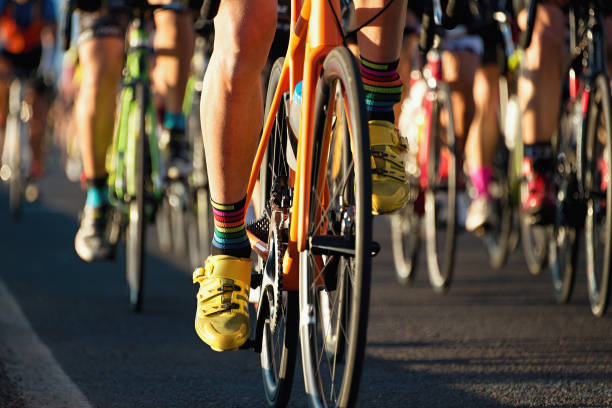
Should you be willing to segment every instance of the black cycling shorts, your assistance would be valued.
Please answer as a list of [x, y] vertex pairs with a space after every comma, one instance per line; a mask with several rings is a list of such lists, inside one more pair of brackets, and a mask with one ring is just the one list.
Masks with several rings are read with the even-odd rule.
[[0, 50], [0, 56], [7, 59], [15, 70], [20, 71], [28, 76], [30, 76], [35, 73], [38, 68], [40, 64], [42, 52], [42, 48], [37, 46], [34, 50], [18, 54], [14, 54], [4, 49]]
[[87, 12], [81, 11], [79, 15], [79, 31], [78, 42], [79, 44], [92, 38], [114, 37], [119, 38], [124, 38], [126, 34], [129, 18], [127, 14], [119, 12], [104, 12], [100, 11], [94, 12]]

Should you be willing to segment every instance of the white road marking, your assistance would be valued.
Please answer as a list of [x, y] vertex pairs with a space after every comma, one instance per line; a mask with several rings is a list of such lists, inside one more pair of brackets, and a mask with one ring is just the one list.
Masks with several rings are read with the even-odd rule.
[[89, 401], [67, 375], [55, 359], [51, 352], [34, 331], [18, 304], [0, 277], [0, 351], [9, 378], [19, 389], [22, 398], [28, 407], [67, 408], [91, 408]]

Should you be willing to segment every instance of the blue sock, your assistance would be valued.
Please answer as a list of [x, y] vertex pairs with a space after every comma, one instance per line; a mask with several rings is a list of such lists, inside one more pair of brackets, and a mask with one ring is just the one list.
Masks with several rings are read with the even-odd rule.
[[109, 204], [109, 200], [108, 187], [106, 186], [100, 187], [96, 186], [92, 186], [88, 188], [87, 193], [86, 206], [93, 208], [98, 208], [104, 205]]
[[184, 132], [186, 128], [186, 120], [185, 115], [181, 112], [176, 113], [165, 110], [164, 112], [163, 125], [165, 129], [180, 131]]

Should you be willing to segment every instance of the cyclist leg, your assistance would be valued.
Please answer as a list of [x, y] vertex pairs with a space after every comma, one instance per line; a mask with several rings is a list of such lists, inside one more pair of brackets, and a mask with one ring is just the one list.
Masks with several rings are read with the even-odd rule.
[[[180, 10], [158, 9], [154, 16], [156, 27], [156, 31], [154, 39], [154, 46], [156, 53], [155, 66], [152, 75], [155, 90], [162, 97], [164, 110], [163, 123], [164, 134], [162, 138], [168, 143], [167, 148], [169, 161], [168, 174], [171, 178], [188, 175], [191, 171], [191, 160], [188, 143], [185, 137], [186, 120], [183, 111], [183, 104], [186, 86], [191, 70], [191, 58], [193, 54], [194, 42], [193, 16], [189, 10]], [[157, 0], [150, 3], [165, 4], [173, 3], [171, 0]]]
[[[369, 120], [371, 152], [375, 163], [372, 170], [373, 176], [372, 213], [377, 214], [390, 213], [400, 209], [407, 203], [409, 196], [409, 186], [404, 167], [402, 155], [406, 148], [405, 142], [400, 139], [396, 128], [393, 107], [401, 99], [402, 85], [397, 69], [402, 43], [402, 34], [405, 23], [407, 4], [406, 0], [394, 0], [383, 13], [359, 31], [357, 37], [361, 63], [361, 69], [366, 99], [366, 108]], [[379, 12], [389, 2], [382, 0], [356, 0], [355, 4], [357, 27], [365, 23]]]
[[276, 18], [276, 2], [272, 0], [222, 0], [215, 21], [215, 33], [214, 48], [204, 79], [201, 107], [201, 119], [214, 217], [214, 236], [211, 249], [212, 255], [206, 260], [204, 268], [197, 268], [192, 279], [200, 284], [195, 322], [195, 330], [202, 340], [218, 351], [235, 350], [249, 338], [248, 295], [251, 269], [250, 246], [244, 225], [245, 209], [245, 196], [251, 168], [259, 137], [263, 114], [262, 92], [260, 84], [260, 73], [265, 64], [268, 51], [274, 37]]
[[492, 179], [493, 171], [493, 161], [499, 136], [499, 124], [498, 120], [499, 106], [499, 82], [500, 72], [499, 65], [505, 58], [505, 54], [500, 45], [502, 43], [497, 26], [493, 23], [479, 28], [479, 32], [483, 45], [483, 52], [480, 66], [476, 69], [474, 77], [473, 97], [475, 109], [474, 117], [471, 123], [466, 142], [465, 151], [466, 162], [469, 175], [476, 192], [475, 196], [468, 210], [465, 227], [469, 231], [476, 231], [484, 227], [497, 225], [498, 218], [493, 199], [489, 191], [489, 185]]
[[125, 22], [123, 16], [110, 14], [90, 13], [81, 13], [81, 27], [80, 43], [78, 51], [82, 75], [82, 80], [75, 104], [76, 131], [79, 135], [83, 165], [83, 171], [88, 183], [87, 197], [80, 226], [75, 237], [75, 250], [83, 260], [90, 261], [108, 258], [111, 254], [112, 249], [106, 237], [106, 227], [111, 211], [108, 197], [107, 178], [105, 163], [106, 152], [112, 140], [115, 114], [117, 91], [123, 65], [124, 55]]
[[[522, 123], [524, 147], [523, 174], [527, 181], [529, 193], [523, 200], [520, 210], [532, 216], [534, 222], [547, 222], [552, 218], [554, 207], [554, 199], [550, 177], [553, 161], [553, 156], [550, 142], [557, 125], [561, 93], [560, 85], [565, 71], [567, 50], [565, 44], [565, 18], [561, 9], [554, 1], [539, 6], [530, 47], [526, 50], [524, 75], [519, 78], [518, 87], [518, 95], [523, 115]], [[519, 23], [524, 28], [526, 24], [526, 12], [522, 11], [519, 17]]]

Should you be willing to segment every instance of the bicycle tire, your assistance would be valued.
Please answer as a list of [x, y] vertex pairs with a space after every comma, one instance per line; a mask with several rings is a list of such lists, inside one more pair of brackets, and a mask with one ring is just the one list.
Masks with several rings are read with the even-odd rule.
[[129, 207], [126, 241], [126, 275], [129, 291], [129, 298], [131, 307], [134, 312], [138, 312], [142, 309], [144, 280], [145, 214], [144, 210], [145, 200], [145, 194], [144, 183], [146, 131], [145, 127], [146, 109], [148, 98], [144, 83], [137, 83], [134, 87], [134, 95], [133, 106], [130, 113], [133, 117], [128, 132], [129, 137], [137, 136], [136, 148], [134, 160], [135, 172], [135, 193], [129, 202]]
[[188, 249], [187, 250], [188, 243], [187, 236], [186, 217], [185, 215], [187, 208], [185, 201], [188, 187], [183, 181], [173, 181], [168, 189], [169, 193], [168, 198], [170, 205], [170, 220], [172, 235], [173, 252], [180, 257], [186, 256]]
[[512, 241], [514, 218], [514, 208], [512, 204], [511, 188], [509, 173], [512, 169], [512, 164], [510, 160], [510, 153], [504, 143], [500, 143], [494, 162], [493, 171], [493, 179], [490, 188], [491, 193], [494, 197], [497, 204], [497, 210], [499, 217], [499, 224], [493, 229], [488, 229], [484, 237], [485, 243], [489, 257], [489, 264], [494, 269], [499, 269], [505, 265], [509, 253], [512, 245]]
[[[296, 291], [282, 291], [282, 287], [276, 288], [262, 285], [263, 295], [259, 307], [264, 307], [265, 319], [262, 338], [262, 347], [260, 359], [266, 404], [269, 407], [285, 407], [289, 400], [293, 383], [297, 354], [299, 313], [298, 312], [298, 296]], [[272, 184], [276, 176], [289, 176], [289, 167], [285, 154], [285, 149], [289, 134], [284, 105], [282, 101], [278, 109], [260, 172], [260, 207], [258, 216], [270, 217], [270, 208], [265, 205], [269, 203], [272, 191]], [[270, 72], [265, 103], [264, 118], [268, 117], [276, 89], [280, 79], [284, 58], [279, 58], [274, 64]], [[278, 249], [279, 242], [269, 238], [270, 250], [268, 262], [273, 262], [275, 272], [280, 274], [279, 263], [283, 253]], [[271, 311], [276, 314], [272, 320]], [[269, 218], [268, 225], [272, 225]]]
[[[609, 299], [610, 285], [610, 270], [612, 266], [612, 191], [609, 185], [609, 178], [612, 173], [612, 117], [609, 81], [605, 75], [600, 74], [595, 79], [590, 102], [589, 110], [587, 114], [585, 190], [587, 200], [586, 204], [585, 235], [588, 292], [592, 313], [599, 318], [605, 313]], [[604, 126], [603, 130], [604, 144], [600, 147], [602, 134], [599, 129], [601, 113]], [[604, 176], [608, 179], [605, 193], [601, 191]], [[598, 231], [596, 224], [602, 225], [602, 230]]]
[[25, 125], [21, 118], [21, 113], [23, 97], [23, 84], [20, 79], [14, 79], [11, 83], [10, 87], [9, 106], [9, 115], [6, 126], [7, 130], [7, 138], [10, 138], [9, 146], [11, 151], [8, 156], [10, 172], [9, 183], [9, 206], [11, 215], [16, 219], [20, 219], [22, 215], [23, 193], [24, 188], [23, 183], [23, 177], [22, 150], [25, 146], [22, 146], [23, 134]]
[[[556, 161], [554, 168], [553, 177], [555, 189], [555, 222], [549, 229], [550, 233], [548, 249], [549, 266], [551, 273], [555, 301], [560, 304], [567, 303], [571, 296], [574, 284], [579, 245], [578, 233], [581, 226], [569, 221], [569, 217], [578, 218], [585, 213], [579, 198], [575, 160], [576, 154], [574, 141], [583, 136], [576, 133], [577, 129], [576, 123], [582, 124], [582, 109], [575, 110], [580, 107], [580, 102], [572, 102], [564, 101], [561, 107], [561, 112], [558, 126], [553, 145], [555, 147]], [[578, 129], [583, 129], [581, 124]]]
[[158, 246], [160, 250], [164, 253], [170, 253], [172, 250], [172, 235], [170, 220], [170, 210], [168, 202], [166, 197], [164, 197], [161, 202], [157, 210], [155, 218], [158, 241]]
[[[427, 170], [428, 186], [425, 192], [425, 211], [426, 251], [429, 280], [434, 292], [441, 294], [446, 293], [451, 283], [455, 257], [456, 225], [457, 175], [456, 142], [449, 88], [444, 84], [440, 84], [432, 107], [431, 126], [431, 132], [429, 140], [429, 153]], [[442, 127], [440, 115], [443, 111], [447, 112], [448, 120], [445, 145], [448, 153], [446, 158], [447, 174], [445, 182], [440, 172], [442, 161], [441, 136]], [[441, 196], [446, 199], [446, 217], [443, 221], [439, 217], [439, 200]], [[444, 244], [440, 250], [440, 243]]]
[[[344, 47], [336, 47], [324, 58], [322, 74], [316, 87], [313, 153], [308, 232], [309, 248], [300, 253], [299, 293], [300, 317], [300, 338], [305, 386], [310, 406], [350, 407], [355, 405], [359, 390], [366, 342], [371, 272], [372, 219], [371, 208], [371, 174], [369, 155], [369, 139], [361, 77], [353, 55]], [[329, 255], [323, 256], [312, 244], [322, 238], [331, 239], [334, 243], [347, 242], [354, 250], [354, 256]], [[332, 125], [337, 112], [346, 112], [349, 132], [336, 132]], [[320, 291], [325, 291], [334, 306], [320, 304]], [[322, 313], [331, 312], [329, 322], [335, 322], [333, 326], [323, 327]], [[338, 110], [329, 105], [333, 102], [344, 103]], [[334, 348], [324, 346], [327, 339], [333, 339]], [[336, 90], [343, 97], [336, 97]], [[337, 149], [330, 153], [330, 146]]]
[[[533, 275], [539, 275], [546, 267], [548, 259], [548, 240], [545, 226], [533, 225], [528, 218], [521, 212], [519, 217], [521, 233], [521, 241], [525, 260], [529, 273]], [[520, 184], [524, 184], [523, 180]]]
[[410, 201], [399, 213], [392, 215], [390, 223], [391, 225], [391, 240], [393, 258], [396, 275], [396, 278], [400, 284], [406, 286], [413, 282], [415, 275], [415, 270], [418, 264], [418, 258], [420, 246], [421, 222], [421, 217], [415, 213], [413, 205]]

